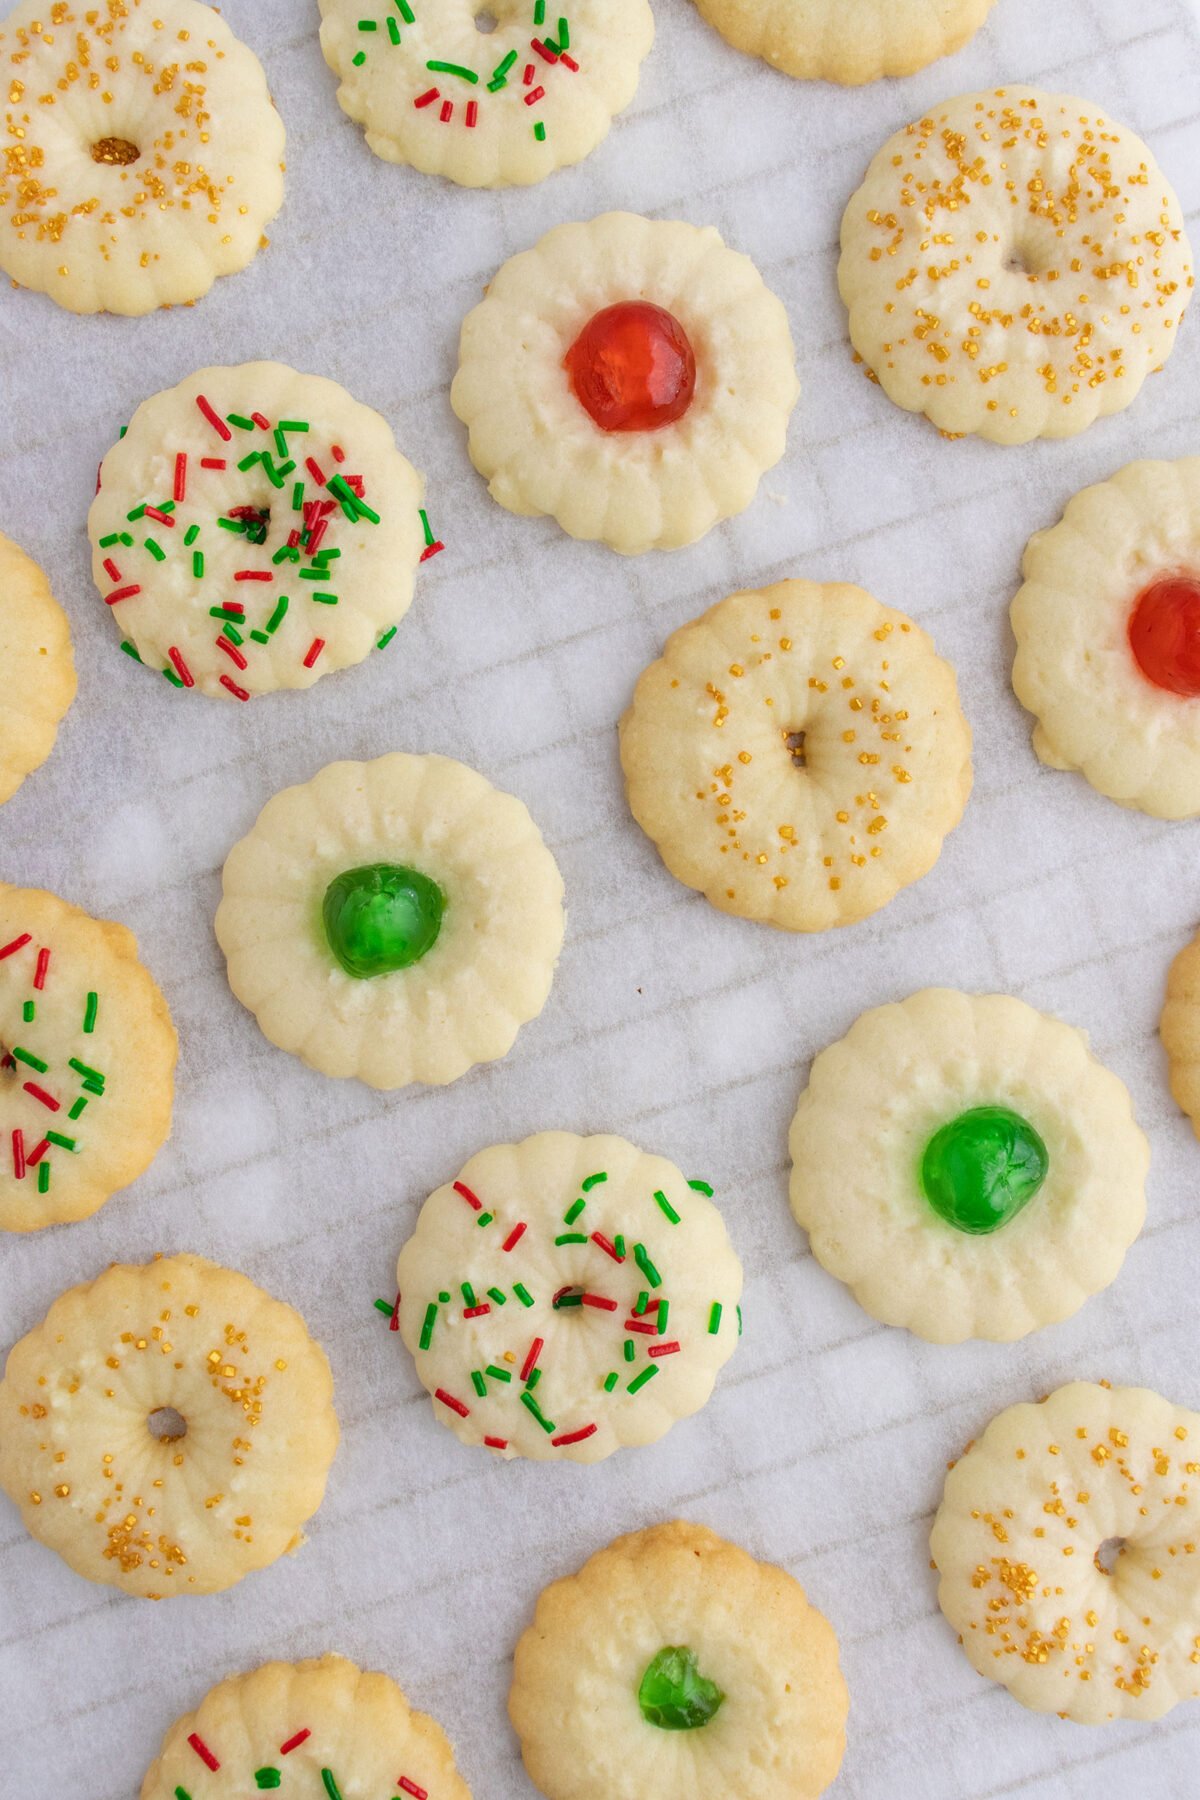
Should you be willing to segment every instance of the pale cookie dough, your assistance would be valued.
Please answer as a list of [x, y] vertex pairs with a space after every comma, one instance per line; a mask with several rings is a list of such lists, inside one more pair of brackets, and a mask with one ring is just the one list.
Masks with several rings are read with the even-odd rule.
[[1169, 1081], [1172, 1094], [1200, 1137], [1200, 938], [1200, 934], [1177, 954], [1169, 971], [1166, 998], [1160, 1021], [1160, 1035], [1169, 1063]]
[[939, 1576], [938, 1602], [976, 1671], [1002, 1684], [1026, 1707], [1095, 1726], [1118, 1718], [1148, 1722], [1161, 1717], [1180, 1701], [1200, 1695], [1200, 1417], [1145, 1389], [1076, 1382], [1060, 1388], [1039, 1404], [1018, 1404], [1003, 1410], [951, 1468], [930, 1541]]
[[995, 0], [809, 0], [797, 6], [796, 0], [697, 0], [698, 10], [733, 47], [758, 56], [791, 76], [855, 85], [916, 72], [937, 59], [958, 51], [980, 28]]
[[[321, 1072], [391, 1089], [415, 1082], [442, 1085], [510, 1050], [520, 1026], [539, 1015], [547, 999], [564, 935], [563, 884], [557, 867], [525, 805], [458, 761], [438, 756], [393, 753], [368, 763], [334, 762], [307, 783], [276, 794], [226, 861], [215, 932], [227, 959], [230, 985], [269, 1040]], [[330, 924], [359, 971], [352, 974], [335, 950]]]
[[1088, 1297], [1111, 1283], [1144, 1222], [1149, 1148], [1122, 1082], [1092, 1057], [1083, 1033], [1013, 998], [932, 988], [862, 1014], [846, 1036], [817, 1055], [790, 1130], [790, 1204], [818, 1259], [875, 1318], [939, 1344], [974, 1338], [1009, 1341], [1074, 1314]]
[[87, 1217], [145, 1170], [170, 1132], [177, 1040], [164, 997], [138, 957], [136, 942], [124, 925], [98, 920], [48, 892], [0, 885], [0, 1229], [21, 1232]]
[[516, 1646], [509, 1710], [530, 1779], [551, 1800], [754, 1800], [814, 1800], [835, 1780], [844, 1752], [848, 1699], [833, 1629], [789, 1573], [753, 1557], [701, 1526], [676, 1521], [622, 1537], [592, 1556], [576, 1575], [554, 1582], [539, 1596], [534, 1621]]
[[32, 1535], [60, 1555], [80, 1576], [148, 1598], [221, 1591], [303, 1543], [303, 1526], [320, 1505], [338, 1437], [328, 1361], [297, 1313], [241, 1275], [188, 1253], [133, 1266], [119, 1264], [57, 1298], [43, 1321], [14, 1346], [0, 1388], [0, 1480]]
[[384, 1673], [365, 1672], [339, 1655], [327, 1655], [294, 1663], [269, 1662], [248, 1673], [228, 1677], [209, 1691], [195, 1711], [175, 1721], [141, 1787], [141, 1800], [242, 1800], [250, 1793], [274, 1789], [299, 1800], [470, 1800], [470, 1791], [455, 1767], [453, 1750], [440, 1726], [429, 1716], [413, 1710], [398, 1685]]
[[397, 1265], [397, 1323], [440, 1420], [466, 1444], [486, 1446], [503, 1457], [596, 1462], [625, 1446], [652, 1443], [704, 1405], [740, 1334], [741, 1267], [706, 1181], [686, 1178], [667, 1160], [641, 1151], [620, 1137], [550, 1132], [484, 1150], [427, 1200]]
[[621, 727], [620, 749], [630, 808], [674, 875], [723, 911], [795, 931], [817, 931], [862, 920], [932, 868], [948, 832], [959, 822], [972, 786], [971, 733], [960, 709], [954, 673], [918, 626], [857, 587], [793, 580], [731, 596], [669, 638], [663, 656], [642, 674]]
[[[602, 540], [623, 554], [684, 546], [751, 504], [762, 474], [780, 460], [799, 387], [786, 312], [748, 257], [728, 249], [714, 229], [611, 212], [590, 221], [556, 226], [532, 249], [510, 258], [493, 278], [484, 300], [464, 320], [450, 402], [468, 428], [470, 457], [498, 503], [518, 515], [550, 515], [574, 538]], [[641, 302], [666, 312], [683, 332], [694, 356], [694, 390], [683, 414], [666, 424], [638, 430], [601, 428], [577, 396], [564, 360], [591, 320], [611, 307]]]
[[285, 132], [258, 60], [211, 7], [192, 0], [23, 0], [0, 24], [0, 82], [5, 96], [6, 160], [0, 160], [0, 267], [16, 284], [41, 291], [72, 312], [137, 315], [204, 296], [218, 276], [244, 269], [264, 243], [263, 229], [282, 206]]
[[337, 97], [343, 111], [366, 127], [366, 141], [376, 155], [472, 187], [527, 185], [587, 156], [607, 135], [612, 119], [634, 98], [641, 63], [653, 44], [654, 20], [648, 0], [577, 0], [564, 11], [551, 0], [355, 0], [321, 0], [321, 49], [340, 82]]
[[838, 276], [854, 349], [892, 400], [954, 436], [974, 433], [1003, 444], [1071, 436], [1131, 403], [1146, 377], [1166, 362], [1194, 284], [1191, 256], [1180, 203], [1144, 143], [1089, 102], [1019, 86], [950, 99], [887, 140], [843, 215]]
[[0, 533], [0, 804], [12, 797], [29, 773], [41, 766], [51, 752], [60, 722], [74, 699], [77, 685], [68, 620], [40, 568], [11, 540]]
[[126, 433], [105, 456], [89, 518], [94, 578], [130, 653], [179, 687], [240, 701], [281, 688], [309, 688], [325, 673], [351, 666], [389, 642], [412, 600], [415, 568], [435, 547], [422, 506], [424, 480], [397, 448], [388, 422], [332, 381], [270, 362], [204, 369], [140, 405]]
[[[1070, 501], [1059, 524], [1032, 537], [1022, 562], [1025, 580], [1012, 605], [1011, 616], [1017, 647], [1012, 682], [1019, 701], [1037, 718], [1032, 744], [1040, 760], [1055, 769], [1080, 771], [1098, 792], [1158, 817], [1176, 819], [1200, 815], [1200, 456], [1169, 462], [1140, 461], [1127, 466], [1107, 481], [1085, 489]], [[1146, 676], [1132, 638], [1141, 599], [1167, 582], [1176, 589], [1178, 602], [1158, 624], [1177, 627], [1176, 657], [1168, 633], [1167, 660], [1175, 663], [1174, 690]]]

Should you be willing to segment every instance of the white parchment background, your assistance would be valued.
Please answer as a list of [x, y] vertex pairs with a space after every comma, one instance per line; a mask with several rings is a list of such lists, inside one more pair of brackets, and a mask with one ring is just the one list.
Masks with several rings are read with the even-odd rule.
[[[925, 1536], [946, 1463], [999, 1407], [1077, 1376], [1146, 1383], [1200, 1408], [1196, 1329], [1200, 1148], [1170, 1102], [1155, 1027], [1167, 964], [1200, 915], [1200, 829], [1126, 814], [1074, 778], [1039, 769], [1010, 687], [1007, 609], [1027, 535], [1055, 520], [1070, 493], [1136, 457], [1200, 450], [1200, 317], [1187, 320], [1173, 360], [1128, 412], [1066, 445], [952, 444], [892, 407], [851, 362], [834, 281], [839, 213], [881, 140], [945, 95], [1018, 78], [1089, 96], [1149, 138], [1200, 238], [1200, 32], [1185, 0], [999, 0], [986, 31], [953, 62], [854, 93], [795, 83], [728, 49], [683, 0], [655, 0], [659, 34], [634, 107], [590, 160], [532, 190], [474, 194], [374, 160], [340, 110], [318, 49], [314, 0], [227, 0], [227, 19], [260, 53], [289, 130], [287, 200], [267, 253], [197, 306], [138, 321], [72, 318], [31, 293], [0, 294], [0, 524], [45, 566], [72, 619], [82, 682], [52, 760], [0, 814], [0, 877], [43, 885], [132, 926], [172, 1006], [182, 1045], [174, 1134], [148, 1175], [89, 1221], [0, 1245], [0, 1341], [30, 1329], [59, 1290], [119, 1260], [187, 1246], [237, 1266], [300, 1308], [332, 1358], [344, 1440], [307, 1547], [224, 1595], [152, 1606], [85, 1583], [25, 1535], [10, 1504], [0, 1505], [0, 1793], [4, 1800], [130, 1800], [166, 1726], [226, 1671], [333, 1648], [390, 1672], [449, 1729], [477, 1797], [530, 1797], [504, 1710], [510, 1652], [540, 1587], [617, 1533], [676, 1513], [705, 1522], [793, 1571], [838, 1628], [853, 1705], [839, 1800], [984, 1800], [1001, 1795], [1196, 1800], [1200, 1711], [1183, 1707], [1159, 1726], [1088, 1730], [1031, 1715], [971, 1671], [936, 1609]], [[1073, 1321], [1012, 1347], [933, 1348], [876, 1325], [814, 1264], [786, 1206], [785, 1130], [811, 1056], [866, 1007], [932, 982], [1011, 991], [1082, 1026], [1131, 1087], [1154, 1150], [1148, 1225], [1117, 1284]], [[975, 797], [936, 871], [865, 926], [805, 941], [720, 916], [669, 879], [622, 804], [613, 723], [668, 632], [734, 587], [793, 574], [855, 580], [917, 617], [956, 665], [977, 745]], [[550, 1127], [619, 1131], [712, 1180], [748, 1272], [745, 1340], [705, 1412], [660, 1443], [593, 1468], [497, 1466], [438, 1427], [399, 1341], [374, 1309], [422, 1198], [482, 1145]], [[315, 1075], [268, 1045], [228, 991], [211, 929], [222, 859], [270, 794], [340, 756], [371, 757], [396, 747], [458, 755], [527, 801], [563, 867], [570, 907], [568, 941], [550, 1004], [507, 1059], [444, 1090], [384, 1096]], [[446, 401], [460, 320], [498, 263], [555, 223], [615, 206], [712, 224], [755, 260], [789, 309], [804, 387], [786, 455], [749, 512], [689, 551], [625, 561], [490, 504]], [[206, 363], [262, 356], [332, 375], [384, 412], [430, 483], [430, 511], [449, 549], [422, 572], [416, 604], [387, 653], [312, 690], [239, 706], [183, 696], [126, 659], [89, 579], [84, 523], [97, 460], [140, 399]]]

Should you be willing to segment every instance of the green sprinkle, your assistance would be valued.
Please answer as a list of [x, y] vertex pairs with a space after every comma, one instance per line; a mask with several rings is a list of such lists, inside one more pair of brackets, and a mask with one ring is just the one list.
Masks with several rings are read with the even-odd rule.
[[449, 62], [436, 60], [427, 61], [426, 67], [431, 72], [455, 75], [473, 85], [478, 82], [479, 76], [475, 71], [464, 66]]
[[377, 1298], [374, 1302], [374, 1307], [384, 1314], [390, 1316], [393, 1311], [393, 1304], [382, 1298]]
[[493, 1222], [494, 1215], [487, 1212], [482, 1212], [478, 1217], [476, 1223], [479, 1228], [483, 1228]]
[[277, 451], [281, 459], [286, 459], [288, 455], [288, 446], [283, 427], [280, 425], [275, 428], [273, 435]]
[[281, 596], [270, 618], [267, 622], [265, 629], [268, 635], [272, 635], [277, 630], [288, 610], [289, 601], [287, 596]]
[[259, 1789], [276, 1789], [280, 1787], [282, 1778], [281, 1773], [277, 1768], [265, 1766], [255, 1771], [255, 1781]]
[[532, 1414], [544, 1431], [551, 1434], [556, 1428], [554, 1422], [546, 1419], [533, 1395], [528, 1389], [523, 1389], [519, 1396], [520, 1401]]
[[483, 1373], [477, 1370], [471, 1370], [471, 1380], [474, 1388], [478, 1396], [482, 1398], [487, 1398], [487, 1388], [485, 1379]]
[[68, 1114], [69, 1120], [74, 1121], [80, 1117], [88, 1104], [88, 1100], [86, 1096], [80, 1096], [71, 1108]]
[[310, 423], [305, 420], [280, 420], [278, 428], [282, 432], [290, 434], [297, 433], [307, 433], [310, 429]]
[[738, 1335], [741, 1336], [743, 1328], [742, 1310], [739, 1304], [736, 1309], [738, 1329]]
[[544, 122], [538, 120], [533, 127], [533, 134], [537, 142], [544, 142], [546, 137], [546, 128]]
[[103, 1086], [105, 1081], [104, 1075], [85, 1064], [80, 1059], [70, 1058], [68, 1066], [84, 1079]]
[[616, 1371], [611, 1371], [606, 1377], [603, 1383], [603, 1390], [607, 1393], [611, 1393], [617, 1385], [619, 1380], [619, 1373]]
[[564, 1223], [572, 1225], [586, 1206], [586, 1201], [582, 1198], [578, 1198], [568, 1210], [564, 1216]]
[[209, 608], [209, 616], [229, 622], [242, 622], [243, 615], [221, 607]]
[[266, 644], [269, 640], [267, 634], [257, 629], [253, 629], [250, 634], [253, 641], [263, 644]]
[[131, 641], [126, 640], [122, 642], [120, 647], [122, 651], [138, 663], [142, 662], [140, 655]]
[[50, 1184], [50, 1163], [44, 1159], [38, 1166], [38, 1192], [44, 1194], [48, 1191]]
[[91, 1081], [86, 1081], [82, 1084], [87, 1093], [99, 1097], [104, 1097], [105, 1090], [103, 1084]]
[[438, 1311], [436, 1303], [430, 1302], [427, 1306], [419, 1340], [419, 1348], [425, 1351], [429, 1348]]
[[166, 559], [166, 553], [153, 537], [144, 539], [144, 548], [151, 554], [154, 559], [160, 563]]
[[174, 1789], [174, 1800], [191, 1800], [191, 1797], [186, 1790], [179, 1786]]
[[501, 1289], [492, 1287], [487, 1290], [489, 1297], [499, 1306], [504, 1306], [507, 1302], [507, 1297]]
[[376, 647], [381, 650], [387, 647], [396, 634], [397, 627], [393, 626], [382, 635], [378, 641]]
[[607, 1172], [597, 1172], [585, 1178], [581, 1184], [582, 1189], [584, 1193], [588, 1193], [594, 1186], [607, 1182]]
[[630, 1363], [635, 1360], [636, 1352], [636, 1346], [633, 1339], [628, 1338], [624, 1341], [623, 1352], [626, 1363]]
[[444, 1304], [449, 1303], [451, 1296], [448, 1291], [441, 1291], [438, 1296], [439, 1301]]
[[320, 581], [328, 578], [329, 571], [323, 566], [314, 566], [300, 571], [300, 579], [312, 581]]
[[617, 1234], [614, 1239], [614, 1247], [617, 1251], [618, 1257], [624, 1259], [626, 1252], [626, 1240], [622, 1234]]
[[511, 1372], [495, 1365], [488, 1365], [485, 1372], [494, 1379], [504, 1383], [510, 1383], [512, 1379]]
[[13, 1058], [25, 1064], [41, 1074], [48, 1071], [48, 1064], [33, 1054], [19, 1047], [12, 1047], [11, 1054]]
[[246, 534], [247, 526], [244, 520], [234, 520], [221, 516], [216, 520], [219, 527], [237, 534]]
[[239, 632], [231, 622], [225, 625], [222, 635], [229, 639], [234, 644], [240, 647], [244, 640]]
[[228, 423], [240, 429], [250, 431], [255, 429], [254, 420], [238, 414], [231, 414], [226, 416]]
[[194, 543], [200, 532], [200, 527], [198, 523], [193, 523], [188, 529], [185, 534], [183, 540], [185, 547], [191, 547]]
[[327, 488], [339, 501], [345, 514], [352, 522], [357, 519], [359, 510], [359, 498], [341, 475], [335, 475], [326, 484]]
[[300, 558], [300, 552], [298, 548], [284, 543], [272, 556], [272, 565], [277, 566], [286, 561], [298, 562]]
[[292, 501], [292, 511], [302, 511], [304, 502], [305, 485], [304, 481], [298, 481], [293, 484]]
[[658, 1363], [651, 1363], [646, 1367], [627, 1385], [626, 1391], [631, 1394], [636, 1393], [650, 1381], [658, 1372]]
[[36, 1010], [35, 1002], [31, 1000], [26, 1000], [23, 1006], [23, 1022], [28, 1023], [33, 1022], [35, 1018]]
[[555, 1309], [559, 1309], [582, 1306], [582, 1292], [566, 1292], [553, 1302]]
[[688, 1180], [688, 1187], [709, 1197], [712, 1197], [714, 1190], [712, 1186], [704, 1180], [696, 1179]]
[[393, 0], [405, 22], [410, 25], [415, 23], [415, 16], [407, 0]]
[[533, 1297], [528, 1292], [522, 1283], [518, 1283], [514, 1285], [513, 1292], [524, 1307], [532, 1307], [534, 1303]]
[[156, 510], [169, 514], [175, 513], [176, 505], [173, 499], [168, 501], [162, 501], [158, 506]]
[[639, 1294], [635, 1309], [635, 1316], [639, 1317], [643, 1316], [649, 1303], [649, 1292], [643, 1289]]
[[86, 1035], [94, 1032], [98, 1011], [98, 994], [94, 992], [88, 992], [83, 1023], [83, 1030]]
[[572, 1232], [558, 1235], [554, 1241], [556, 1247], [572, 1244], [586, 1244], [588, 1240], [587, 1234]]
[[169, 681], [174, 686], [181, 689], [184, 685], [181, 678], [177, 674], [172, 667], [164, 667], [161, 672]]
[[568, 49], [570, 45], [570, 38], [568, 22], [566, 18], [560, 17], [558, 21], [557, 32], [557, 39], [560, 51]]
[[77, 1140], [48, 1129], [46, 1133], [46, 1141], [65, 1150], [72, 1152], [77, 1150]]
[[637, 1265], [650, 1283], [652, 1287], [658, 1287], [662, 1285], [662, 1277], [651, 1260], [643, 1244], [637, 1242], [634, 1247], [634, 1254]]
[[535, 0], [534, 17], [534, 22], [535, 26], [539, 27], [543, 25], [545, 20], [545, 0]]
[[389, 15], [386, 21], [389, 37], [392, 45], [398, 48], [401, 44], [401, 36], [399, 26], [394, 18]]
[[472, 1284], [464, 1281], [461, 1285], [461, 1291], [465, 1306], [469, 1309], [474, 1308], [477, 1304], [477, 1300]]
[[117, 544], [120, 540], [121, 534], [115, 532], [107, 535], [99, 540], [99, 547], [107, 549]]
[[508, 84], [503, 76], [499, 77], [494, 77], [487, 82], [488, 92], [496, 92], [503, 88]]
[[[505, 56], [493, 71], [493, 78], [502, 81], [517, 60], [518, 52], [514, 49]], [[423, 510], [421, 516], [427, 527], [427, 519]], [[428, 537], [426, 542], [433, 542], [432, 537]]]
[[126, 515], [129, 522], [135, 522], [141, 519], [144, 515], [146, 507], [146, 503], [142, 503]]
[[198, 580], [203, 578], [205, 565], [204, 553], [200, 551], [194, 551], [192, 562], [194, 578]]
[[253, 467], [255, 463], [265, 462], [264, 452], [259, 451], [251, 452], [237, 464], [238, 471], [245, 471]]
[[669, 1301], [665, 1298], [661, 1298], [658, 1303], [658, 1332], [660, 1336], [666, 1333], [669, 1310]]
[[673, 1224], [679, 1224], [680, 1216], [669, 1201], [663, 1192], [660, 1190], [655, 1192], [653, 1197], [668, 1220]]
[[373, 19], [360, 19], [357, 23], [357, 27], [360, 32], [373, 32], [377, 31], [378, 27], [377, 21]]
[[531, 1390], [537, 1386], [541, 1378], [542, 1372], [541, 1368], [537, 1367], [531, 1373], [527, 1379], [525, 1385], [528, 1390]]
[[722, 1303], [714, 1301], [711, 1308], [708, 1325], [708, 1334], [715, 1335], [719, 1332], [723, 1310]]
[[339, 604], [339, 596], [333, 593], [319, 592], [314, 592], [310, 597], [313, 602], [322, 604], [335, 605]]
[[342, 1796], [332, 1773], [328, 1768], [321, 1769], [321, 1775], [329, 1800], [343, 1800]]

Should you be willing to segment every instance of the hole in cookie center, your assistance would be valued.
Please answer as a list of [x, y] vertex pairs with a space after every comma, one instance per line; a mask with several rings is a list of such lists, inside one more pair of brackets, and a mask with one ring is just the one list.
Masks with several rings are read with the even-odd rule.
[[552, 1306], [554, 1310], [558, 1310], [582, 1307], [583, 1295], [586, 1290], [578, 1286], [565, 1286], [557, 1291], [553, 1297]]
[[1094, 1562], [1098, 1571], [1109, 1576], [1114, 1574], [1116, 1566], [1126, 1547], [1126, 1539], [1119, 1537], [1111, 1537], [1103, 1542], [1095, 1553]]
[[270, 507], [247, 504], [229, 509], [225, 516], [231, 520], [239, 521], [244, 524], [246, 541], [255, 545], [262, 545], [266, 540], [270, 529], [271, 515]]
[[783, 733], [787, 749], [795, 766], [804, 769], [807, 765], [807, 759], [805, 751], [806, 733], [802, 729]]
[[478, 32], [488, 36], [496, 30], [498, 21], [494, 14], [485, 9], [476, 14], [474, 20], [475, 27]]
[[187, 1434], [187, 1422], [177, 1410], [167, 1405], [156, 1409], [148, 1415], [147, 1425], [152, 1437], [161, 1442], [170, 1443], [182, 1438]]
[[137, 162], [141, 156], [140, 147], [128, 139], [116, 136], [106, 136], [95, 141], [91, 147], [91, 157], [95, 163], [112, 166], [126, 166]]

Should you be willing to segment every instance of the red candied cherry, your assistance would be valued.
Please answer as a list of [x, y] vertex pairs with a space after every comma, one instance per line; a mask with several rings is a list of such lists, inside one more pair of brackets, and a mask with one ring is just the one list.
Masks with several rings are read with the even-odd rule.
[[1200, 697], [1200, 580], [1184, 573], [1157, 578], [1138, 595], [1131, 613], [1128, 630], [1131, 649], [1142, 674], [1157, 687], [1183, 697]]
[[696, 369], [694, 352], [682, 325], [671, 313], [647, 301], [618, 302], [591, 317], [563, 359], [576, 397], [597, 426], [606, 433], [656, 430], [679, 420], [690, 406], [695, 389]]

